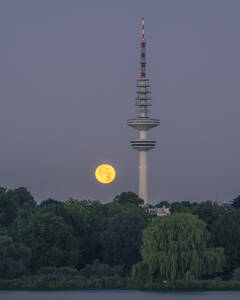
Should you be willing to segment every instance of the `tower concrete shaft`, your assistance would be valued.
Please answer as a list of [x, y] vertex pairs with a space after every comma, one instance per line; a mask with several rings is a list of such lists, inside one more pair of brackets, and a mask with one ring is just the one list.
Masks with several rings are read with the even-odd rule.
[[146, 75], [146, 44], [144, 30], [144, 18], [142, 18], [142, 28], [141, 51], [141, 59], [140, 63], [141, 67], [141, 76], [136, 78], [137, 84], [136, 83], [137, 89], [136, 106], [138, 106], [138, 118], [134, 119], [127, 120], [127, 125], [133, 127], [139, 131], [139, 138], [131, 141], [132, 148], [139, 151], [139, 197], [143, 199], [146, 206], [148, 202], [147, 183], [147, 152], [155, 147], [156, 141], [152, 139], [147, 139], [147, 131], [154, 127], [159, 126], [161, 120], [155, 119], [150, 119], [148, 116], [148, 107], [151, 106], [150, 89], [150, 85], [148, 77]]
[[148, 201], [147, 186], [147, 151], [139, 151], [139, 167], [138, 165], [139, 171], [139, 189], [138, 193], [139, 197], [143, 199], [144, 201], [144, 205], [147, 205]]

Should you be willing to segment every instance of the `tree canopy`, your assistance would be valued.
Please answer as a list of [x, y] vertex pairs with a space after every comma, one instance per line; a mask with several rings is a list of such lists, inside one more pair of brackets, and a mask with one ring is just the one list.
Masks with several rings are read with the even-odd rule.
[[[134, 192], [125, 192], [118, 195], [110, 203], [102, 203], [98, 201], [68, 199], [65, 203], [50, 198], [38, 204], [26, 188], [8, 189], [0, 187], [0, 281], [27, 276], [44, 279], [48, 285], [48, 278], [71, 278], [81, 276], [80, 282], [84, 279], [91, 281], [94, 277], [104, 277], [107, 283], [109, 275], [114, 282], [121, 277], [124, 281], [131, 273], [134, 281], [143, 284], [147, 281], [153, 282], [162, 280], [187, 279], [195, 278], [200, 279], [207, 279], [219, 276], [226, 278], [238, 278], [240, 263], [240, 245], [239, 241], [240, 229], [240, 210], [236, 208], [227, 212], [219, 204], [209, 201], [199, 203], [186, 201], [170, 203], [164, 200], [154, 207], [168, 206], [171, 210], [172, 215], [165, 217], [159, 217], [150, 214], [148, 208], [143, 206], [143, 201]], [[224, 258], [223, 247], [225, 251], [227, 264], [224, 265]], [[239, 197], [234, 200], [237, 206]], [[122, 284], [120, 280], [117, 285]]]
[[236, 208], [240, 208], [240, 195], [234, 199], [233, 200], [233, 207]]
[[145, 219], [141, 216], [133, 212], [124, 212], [110, 219], [106, 230], [102, 233], [101, 237], [101, 241], [103, 257], [104, 262], [110, 265], [120, 265], [124, 266], [127, 271], [130, 271], [131, 267], [138, 262], [141, 258], [140, 249], [142, 237], [142, 232], [144, 228], [146, 223]]
[[141, 250], [143, 261], [133, 267], [132, 275], [134, 279], [138, 281], [145, 280], [144, 277], [149, 281], [170, 280], [185, 278], [201, 278], [205, 275], [211, 276], [221, 272], [224, 264], [224, 252], [223, 248], [208, 248], [208, 244], [210, 236], [206, 228], [206, 224], [197, 217], [190, 214], [177, 214], [163, 217], [158, 217], [152, 220], [151, 224], [148, 225], [143, 232], [143, 242]]
[[240, 213], [240, 209], [232, 209], [219, 218], [213, 225], [212, 230], [212, 236], [213, 242], [215, 246], [224, 247], [227, 261], [227, 269], [231, 271], [236, 268], [240, 267]]
[[12, 238], [8, 236], [0, 235], [0, 278], [16, 278], [23, 275], [29, 274], [29, 270], [28, 267], [30, 262], [31, 256], [31, 250], [25, 246], [21, 243], [15, 243]]

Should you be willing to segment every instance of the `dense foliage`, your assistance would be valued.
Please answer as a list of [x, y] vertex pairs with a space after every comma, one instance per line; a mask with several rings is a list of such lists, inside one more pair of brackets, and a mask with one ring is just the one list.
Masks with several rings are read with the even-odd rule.
[[[240, 258], [240, 246], [239, 242], [240, 226], [240, 211], [238, 207], [239, 197], [234, 200], [234, 209], [227, 212], [218, 204], [207, 201], [199, 203], [186, 201], [170, 203], [166, 201], [161, 202], [154, 207], [169, 207], [172, 215], [165, 217], [158, 217], [143, 207], [143, 200], [131, 192], [124, 192], [114, 198], [112, 202], [105, 204], [98, 201], [93, 201], [69, 199], [65, 202], [61, 202], [54, 199], [48, 199], [38, 204], [27, 190], [22, 187], [13, 190], [0, 187], [0, 288], [51, 288], [70, 287], [74, 288], [105, 287], [140, 287], [144, 284], [157, 284], [163, 280], [171, 282], [176, 279], [181, 280], [212, 279], [216, 277], [239, 279]], [[224, 264], [224, 255], [226, 255], [226, 263]]]
[[240, 208], [240, 195], [234, 199], [233, 200], [233, 207], [236, 208]]
[[205, 276], [209, 277], [214, 276], [222, 272], [223, 267], [225, 260], [223, 248], [208, 248], [210, 236], [206, 228], [206, 224], [197, 217], [190, 214], [177, 214], [159, 218], [155, 218], [143, 232], [143, 238], [142, 253], [143, 261], [134, 266], [132, 274], [135, 279], [144, 285], [147, 282], [160, 282], [164, 280], [171, 281], [178, 279], [199, 279]]
[[235, 269], [240, 267], [240, 209], [232, 209], [224, 214], [222, 217], [217, 220], [212, 229], [213, 243], [217, 246], [224, 247], [227, 261], [226, 267], [227, 271]]

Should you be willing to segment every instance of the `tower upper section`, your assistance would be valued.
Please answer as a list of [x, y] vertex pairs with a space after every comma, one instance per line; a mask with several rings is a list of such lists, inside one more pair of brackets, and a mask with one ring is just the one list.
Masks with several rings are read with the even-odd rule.
[[138, 113], [139, 111], [139, 113], [138, 117], [143, 118], [147, 118], [148, 106], [151, 106], [150, 101], [151, 100], [150, 93], [150, 87], [149, 80], [146, 75], [146, 44], [144, 30], [144, 18], [142, 18], [142, 28], [141, 49], [140, 63], [141, 69], [141, 76], [136, 78], [137, 95], [136, 100], [136, 104], [139, 108]]
[[138, 115], [137, 119], [132, 119], [127, 121], [127, 124], [132, 127], [138, 130], [148, 130], [159, 125], [160, 124], [160, 120], [154, 119], [150, 119], [148, 116], [148, 107], [151, 106], [150, 87], [150, 83], [149, 79], [146, 74], [146, 43], [144, 29], [144, 18], [142, 18], [142, 26], [141, 43], [140, 47], [141, 49], [140, 62], [141, 72], [140, 76], [136, 78], [136, 85], [137, 89], [136, 94], [136, 105], [138, 108]]

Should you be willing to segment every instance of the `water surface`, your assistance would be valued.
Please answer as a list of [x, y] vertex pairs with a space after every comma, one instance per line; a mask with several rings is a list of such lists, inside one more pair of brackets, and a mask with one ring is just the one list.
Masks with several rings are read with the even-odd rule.
[[205, 300], [209, 299], [214, 300], [240, 300], [240, 291], [236, 291], [196, 292], [148, 292], [136, 291], [114, 290], [109, 290], [105, 291], [101, 290], [89, 290], [87, 291], [0, 291], [0, 300], [55, 300], [131, 300], [154, 300], [158, 299], [165, 300]]

